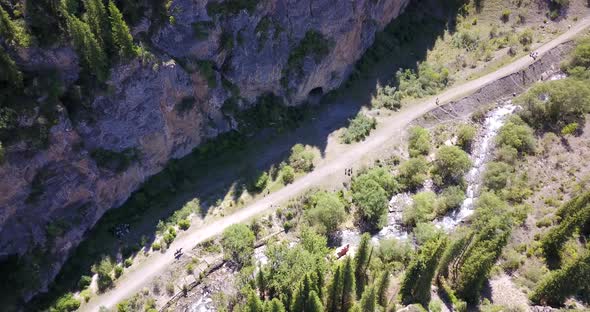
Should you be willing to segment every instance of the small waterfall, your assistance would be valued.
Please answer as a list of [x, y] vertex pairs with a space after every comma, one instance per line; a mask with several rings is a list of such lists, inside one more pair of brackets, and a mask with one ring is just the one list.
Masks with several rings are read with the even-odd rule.
[[459, 209], [440, 219], [434, 222], [437, 226], [448, 231], [452, 229], [462, 222], [474, 212], [474, 202], [481, 190], [482, 176], [485, 170], [485, 165], [490, 158], [494, 145], [494, 139], [505, 122], [508, 117], [515, 111], [516, 107], [509, 101], [504, 105], [489, 112], [485, 120], [483, 127], [478, 136], [471, 155], [473, 166], [465, 177], [467, 184], [466, 198]]

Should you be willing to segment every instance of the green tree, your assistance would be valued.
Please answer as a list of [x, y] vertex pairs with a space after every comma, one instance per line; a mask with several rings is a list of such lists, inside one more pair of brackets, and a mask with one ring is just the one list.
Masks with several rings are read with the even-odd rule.
[[363, 312], [375, 312], [377, 307], [377, 298], [375, 289], [374, 285], [372, 285], [367, 288], [364, 291], [361, 297], [360, 302], [360, 307]]
[[517, 116], [512, 116], [508, 122], [501, 128], [496, 139], [499, 146], [508, 146], [516, 149], [521, 154], [533, 153], [535, 150], [535, 139], [533, 135], [533, 130]]
[[409, 151], [410, 157], [415, 157], [421, 155], [427, 155], [430, 151], [430, 139], [431, 141], [430, 133], [424, 128], [417, 126], [413, 126], [409, 131]]
[[342, 264], [336, 267], [333, 275], [332, 280], [329, 286], [328, 292], [327, 305], [327, 310], [330, 312], [341, 312], [342, 293], [343, 285]]
[[111, 32], [108, 13], [103, 1], [101, 0], [84, 0], [84, 6], [86, 11], [83, 17], [85, 23], [89, 26], [90, 30], [96, 39], [101, 49], [107, 51], [111, 48]]
[[307, 312], [322, 312], [325, 310], [324, 309], [322, 301], [315, 290], [310, 291], [310, 297], [307, 305], [307, 309], [304, 310]]
[[365, 222], [365, 224], [371, 228], [381, 228], [386, 220], [387, 209], [389, 200], [386, 191], [375, 180], [369, 179], [364, 179], [356, 180], [352, 184], [352, 196], [353, 202], [358, 209], [357, 212], [361, 220]]
[[491, 162], [486, 165], [486, 169], [483, 180], [485, 186], [491, 190], [496, 191], [500, 191], [506, 187], [510, 178], [513, 174], [513, 167], [503, 162]]
[[400, 165], [399, 170], [399, 174], [398, 179], [404, 189], [412, 191], [422, 186], [426, 179], [428, 174], [429, 168], [428, 162], [424, 157], [420, 156], [420, 157], [411, 158]]
[[364, 233], [361, 237], [357, 252], [354, 259], [355, 265], [355, 274], [356, 294], [357, 298], [360, 298], [363, 292], [367, 282], [367, 276], [366, 271], [368, 267], [373, 249], [370, 243], [370, 236], [368, 233]]
[[413, 303], [419, 303], [426, 307], [430, 299], [430, 290], [433, 277], [437, 268], [438, 262], [444, 250], [446, 243], [446, 239], [441, 236], [433, 240], [429, 241], [422, 245], [417, 255], [410, 264], [401, 282], [400, 295], [403, 304], [407, 305]]
[[282, 302], [276, 298], [273, 298], [271, 301], [267, 302], [265, 308], [265, 312], [286, 312], [286, 310]]
[[319, 233], [326, 234], [331, 234], [336, 231], [341, 223], [345, 220], [346, 216], [345, 208], [344, 204], [336, 194], [321, 191], [312, 196], [313, 207], [305, 212], [306, 219], [317, 228]]
[[476, 128], [473, 126], [469, 124], [463, 124], [461, 125], [460, 125], [457, 131], [457, 145], [467, 152], [471, 151], [472, 145], [476, 135]]
[[76, 311], [80, 306], [80, 301], [74, 298], [72, 294], [73, 293], [68, 293], [63, 296], [59, 298], [56, 302], [49, 310], [49, 312], [69, 312]]
[[353, 306], [354, 302], [356, 287], [355, 271], [352, 259], [350, 257], [346, 257], [346, 260], [342, 272], [342, 299], [341, 304], [340, 311], [347, 311]]
[[452, 183], [453, 184], [460, 182], [463, 176], [471, 167], [472, 163], [468, 155], [461, 149], [455, 146], [442, 146], [437, 152], [433, 170], [435, 175], [434, 181], [440, 185]]
[[451, 186], [444, 189], [436, 202], [436, 206], [435, 210], [437, 216], [442, 216], [446, 215], [450, 211], [459, 208], [464, 201], [465, 197], [465, 193], [463, 189], [459, 186]]
[[362, 184], [366, 183], [367, 180], [374, 180], [387, 192], [387, 196], [391, 196], [399, 191], [400, 187], [397, 181], [393, 175], [386, 169], [382, 167], [375, 167], [370, 169], [364, 173], [355, 178], [355, 182]]
[[0, 85], [5, 82], [9, 87], [20, 89], [23, 85], [23, 77], [21, 72], [18, 68], [16, 64], [13, 60], [4, 49], [1, 45], [0, 48]]
[[418, 223], [432, 220], [435, 216], [434, 212], [436, 205], [436, 193], [429, 191], [425, 191], [416, 194], [412, 197], [413, 201], [412, 205], [404, 209], [402, 216], [402, 223], [408, 226], [414, 226]]
[[576, 47], [569, 60], [563, 64], [564, 69], [569, 75], [577, 78], [586, 79], [590, 79], [590, 39], [585, 38], [581, 40], [577, 43]]
[[569, 297], [585, 291], [587, 295], [590, 290], [590, 286], [588, 282], [590, 279], [590, 244], [583, 253], [575, 259], [560, 269], [552, 272], [541, 281], [534, 290], [530, 297], [533, 302], [539, 304], [561, 305]]
[[138, 55], [138, 51], [133, 43], [133, 39], [131, 35], [128, 27], [124, 20], [121, 13], [113, 1], [111, 0], [109, 3], [110, 20], [111, 24], [112, 36], [112, 40], [114, 45], [118, 51], [119, 55], [124, 59], [132, 59]]
[[100, 81], [106, 81], [108, 74], [108, 70], [106, 54], [87, 24], [83, 22], [74, 16], [67, 16], [67, 23], [74, 45], [81, 60], [81, 63], [88, 75], [93, 75]]
[[312, 151], [308, 150], [301, 144], [295, 144], [291, 150], [291, 154], [288, 159], [289, 165], [293, 167], [296, 171], [305, 172], [309, 172], [313, 170], [314, 166], [313, 162], [315, 157]]
[[100, 291], [104, 291], [112, 285], [113, 281], [111, 274], [113, 270], [114, 265], [110, 257], [104, 257], [99, 263], [99, 264], [95, 266], [93, 271], [98, 275], [98, 288]]
[[390, 275], [388, 270], [384, 270], [381, 274], [378, 280], [377, 285], [377, 303], [386, 309], [387, 305], [387, 291], [389, 287], [390, 281]]
[[256, 295], [254, 291], [250, 290], [248, 294], [247, 299], [246, 306], [243, 311], [248, 312], [264, 312], [264, 307], [262, 302], [258, 296]]
[[255, 236], [248, 226], [243, 224], [234, 224], [227, 228], [223, 233], [221, 245], [223, 246], [225, 258], [241, 266], [249, 263], [253, 254], [254, 250]]

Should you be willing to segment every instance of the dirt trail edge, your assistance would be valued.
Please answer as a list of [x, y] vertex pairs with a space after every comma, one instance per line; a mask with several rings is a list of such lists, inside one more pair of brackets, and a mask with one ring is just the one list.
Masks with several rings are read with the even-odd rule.
[[[270, 212], [279, 204], [293, 197], [320, 182], [326, 177], [333, 173], [342, 172], [371, 151], [376, 150], [387, 141], [393, 138], [401, 138], [403, 130], [410, 122], [437, 107], [434, 97], [402, 109], [393, 116], [387, 124], [381, 124], [373, 134], [364, 141], [351, 146], [349, 150], [337, 158], [322, 166], [291, 184], [247, 206], [235, 213], [217, 220], [200, 228], [191, 228], [180, 236], [164, 253], [154, 252], [134, 269], [124, 274], [117, 282], [116, 287], [104, 293], [91, 298], [89, 302], [81, 307], [81, 311], [98, 311], [101, 306], [109, 308], [113, 307], [119, 302], [133, 295], [151, 282], [154, 277], [165, 270], [174, 260], [174, 251], [180, 248], [190, 250], [199, 243], [220, 234], [230, 225], [243, 222], [259, 214]], [[453, 87], [438, 95], [441, 104], [476, 91], [486, 85], [529, 66], [534, 61], [527, 55], [505, 66], [494, 72], [474, 80]], [[535, 50], [541, 56], [550, 50], [570, 40], [590, 26], [590, 16], [583, 19], [563, 34]]]

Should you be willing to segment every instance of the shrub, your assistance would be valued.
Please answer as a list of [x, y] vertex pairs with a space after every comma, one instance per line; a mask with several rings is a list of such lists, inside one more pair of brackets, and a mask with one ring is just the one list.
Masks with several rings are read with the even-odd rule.
[[579, 126], [577, 122], [573, 122], [573, 123], [568, 124], [561, 129], [561, 133], [563, 136], [572, 135], [577, 131]]
[[518, 39], [522, 46], [523, 45], [525, 47], [529, 47], [533, 42], [533, 31], [530, 29], [528, 29], [519, 34], [519, 35]]
[[410, 157], [415, 157], [421, 155], [427, 155], [430, 151], [430, 139], [431, 141], [430, 133], [425, 129], [416, 125], [409, 130], [409, 151]]
[[127, 257], [124, 261], [124, 266], [127, 268], [131, 266], [132, 266], [133, 262], [133, 260], [130, 256], [128, 259]]
[[293, 167], [296, 171], [305, 172], [309, 172], [313, 170], [314, 166], [313, 162], [315, 157], [312, 151], [308, 150], [301, 144], [297, 144], [292, 147], [290, 156], [288, 160], [289, 161], [289, 165]]
[[524, 262], [524, 257], [514, 249], [509, 249], [509, 250], [505, 252], [503, 256], [504, 260], [501, 265], [503, 269], [509, 273], [516, 271]]
[[569, 78], [565, 79], [545, 82], [534, 85], [528, 92], [518, 98], [516, 102], [524, 108], [520, 114], [523, 119], [532, 126], [537, 129], [546, 129], [558, 131], [566, 125], [584, 118], [584, 114], [590, 112], [590, 86], [587, 82]]
[[478, 33], [473, 31], [465, 30], [460, 30], [453, 35], [452, 42], [455, 47], [469, 51], [476, 51], [480, 44], [480, 37]]
[[463, 124], [459, 126], [457, 133], [457, 145], [467, 152], [471, 151], [473, 141], [474, 141], [476, 134], [476, 129], [474, 126], [467, 124]]
[[562, 67], [570, 76], [578, 78], [586, 79], [590, 79], [590, 39], [583, 39], [578, 42], [573, 52], [568, 61], [566, 61]]
[[377, 84], [376, 95], [372, 96], [371, 103], [372, 108], [384, 108], [392, 110], [398, 110], [401, 106], [401, 92], [396, 92], [396, 88], [387, 85], [383, 87], [379, 84]]
[[78, 283], [78, 287], [81, 289], [84, 289], [91, 285], [92, 280], [92, 278], [91, 276], [83, 275], [80, 279]]
[[342, 141], [346, 144], [350, 144], [354, 142], [358, 142], [364, 140], [376, 126], [377, 123], [375, 118], [369, 117], [363, 114], [364, 113], [359, 113], [355, 118], [349, 121], [349, 125], [342, 134], [341, 137]]
[[407, 190], [415, 190], [423, 185], [427, 177], [429, 169], [429, 165], [425, 158], [421, 156], [421, 157], [412, 158], [406, 161], [400, 165], [399, 170], [399, 174], [398, 179], [402, 187]]
[[373, 180], [377, 182], [386, 192], [388, 197], [398, 192], [400, 187], [398, 183], [394, 177], [389, 171], [382, 167], [373, 167], [364, 173], [355, 178], [356, 183], [364, 183], [363, 180]]
[[167, 232], [164, 234], [163, 239], [167, 246], [171, 246], [169, 245], [175, 240], [177, 233], [176, 235], [176, 231], [173, 227], [169, 227]]
[[159, 251], [161, 248], [161, 243], [158, 241], [157, 241], [153, 243], [151, 247], [154, 251]]
[[379, 247], [377, 251], [377, 255], [381, 260], [384, 264], [390, 264], [395, 262], [400, 263], [404, 265], [408, 264], [412, 257], [413, 251], [412, 245], [407, 241], [403, 241], [396, 239], [384, 239], [379, 242]]
[[403, 224], [410, 226], [414, 226], [418, 223], [432, 220], [435, 216], [434, 211], [436, 203], [436, 194], [430, 191], [426, 191], [415, 194], [412, 198], [413, 198], [413, 202], [412, 206], [408, 207], [403, 211], [402, 220]]
[[98, 288], [101, 292], [105, 290], [111, 286], [113, 281], [111, 277], [111, 273], [113, 269], [113, 263], [109, 257], [104, 257], [99, 263], [99, 264], [95, 266], [93, 271], [98, 275]]
[[511, 13], [512, 13], [511, 10], [507, 9], [502, 10], [501, 19], [504, 23], [507, 23], [509, 21]]
[[286, 165], [281, 170], [281, 175], [280, 173], [283, 182], [285, 185], [288, 184], [293, 183], [295, 178], [295, 171], [292, 166]]
[[178, 227], [182, 230], [186, 230], [190, 227], [191, 223], [190, 220], [186, 219], [181, 219], [183, 220], [179, 220], [177, 224], [178, 224]]
[[171, 282], [167, 282], [165, 287], [167, 295], [170, 296], [174, 295], [175, 289], [175, 285]]
[[48, 310], [51, 312], [67, 312], [76, 311], [80, 306], [80, 301], [74, 298], [72, 294], [73, 293], [68, 293], [63, 296], [59, 298], [55, 304]]
[[443, 231], [432, 223], [418, 223], [414, 229], [414, 236], [418, 245], [422, 245], [427, 242], [440, 236], [444, 233]]
[[5, 156], [5, 152], [3, 146], [2, 147], [2, 142], [0, 142], [0, 165], [3, 164]]
[[442, 146], [437, 152], [433, 170], [435, 183], [439, 185], [459, 183], [462, 180], [463, 176], [471, 167], [472, 163], [468, 155], [461, 149], [455, 146]]
[[399, 86], [398, 92], [399, 92], [402, 99], [407, 97], [420, 98], [425, 96], [434, 95], [451, 83], [450, 74], [447, 67], [439, 65], [433, 65], [427, 62], [418, 63], [418, 71], [417, 73], [409, 69], [403, 70], [399, 70], [396, 74], [396, 79], [398, 80]]
[[124, 269], [123, 268], [122, 266], [118, 265], [117, 264], [114, 268], [114, 276], [115, 278], [119, 278], [122, 274]]
[[234, 224], [229, 227], [223, 232], [221, 244], [222, 244], [226, 260], [232, 261], [238, 265], [242, 266], [249, 263], [253, 254], [254, 250], [255, 237], [253, 232], [245, 224]]
[[496, 161], [507, 163], [513, 165], [515, 164], [518, 159], [518, 150], [515, 148], [511, 146], [503, 145], [505, 146], [502, 146], [496, 151], [495, 156]]
[[520, 153], [533, 153], [535, 150], [535, 140], [532, 129], [527, 125], [517, 116], [513, 116], [500, 130], [496, 139], [500, 147], [508, 146], [514, 148]]
[[436, 216], [442, 216], [446, 215], [450, 211], [459, 208], [465, 199], [465, 192], [461, 187], [457, 186], [451, 186], [444, 189], [441, 193], [438, 200], [436, 202]]
[[389, 202], [388, 193], [380, 184], [377, 180], [373, 179], [370, 175], [362, 175], [353, 180], [351, 188], [353, 202], [358, 209], [357, 211], [359, 218], [372, 228], [381, 228], [385, 222]]
[[486, 170], [483, 178], [484, 184], [488, 189], [495, 191], [499, 191], [503, 189], [507, 186], [509, 178], [513, 175], [513, 170], [512, 166], [502, 162], [491, 162], [486, 165]]
[[323, 234], [330, 234], [336, 231], [341, 223], [345, 220], [346, 216], [345, 207], [343, 203], [337, 195], [333, 193], [323, 192], [318, 192], [312, 196], [311, 200], [313, 204], [311, 208], [305, 212], [306, 218], [310, 224], [315, 225], [319, 232]]

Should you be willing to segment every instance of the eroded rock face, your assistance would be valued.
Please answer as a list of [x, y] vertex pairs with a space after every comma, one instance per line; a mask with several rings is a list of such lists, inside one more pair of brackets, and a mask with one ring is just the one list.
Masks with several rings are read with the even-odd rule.
[[[93, 115], [91, 119], [70, 121], [65, 108], [61, 109], [57, 124], [50, 129], [48, 149], [30, 151], [24, 143], [6, 147], [6, 160], [0, 167], [0, 260], [7, 255], [24, 254], [36, 246], [48, 247], [53, 260], [41, 273], [42, 289], [56, 275], [69, 253], [107, 210], [121, 205], [146, 178], [160, 171], [170, 159], [184, 156], [206, 139], [228, 130], [233, 126], [221, 111], [222, 104], [233, 94], [227, 87], [228, 81], [240, 89], [240, 107], [251, 106], [259, 95], [268, 92], [284, 97], [287, 103], [293, 106], [305, 101], [311, 91], [326, 92], [338, 86], [346, 79], [354, 63], [371, 44], [376, 33], [400, 13], [409, 0], [370, 0], [348, 1], [318, 0], [262, 0], [252, 11], [242, 10], [238, 13], [213, 16], [208, 16], [206, 0], [173, 0], [170, 11], [175, 21], [163, 27], [151, 37], [156, 60], [139, 59], [113, 69], [106, 92], [97, 95], [91, 106]], [[66, 85], [75, 82], [79, 73], [77, 57], [70, 47], [43, 50], [34, 48], [17, 51], [16, 61], [26, 69], [57, 69]], [[305, 54], [296, 75], [287, 75], [289, 58], [309, 31], [321, 33], [329, 50], [320, 58]], [[121, 172], [99, 167], [90, 152], [98, 149], [120, 152], [130, 148], [138, 152], [139, 159]], [[209, 78], [203, 71], [187, 68], [186, 64], [198, 60], [212, 61], [214, 72]], [[204, 36], [195, 33], [195, 24], [211, 21]], [[149, 21], [142, 21], [133, 32], [137, 34], [148, 29]]]

